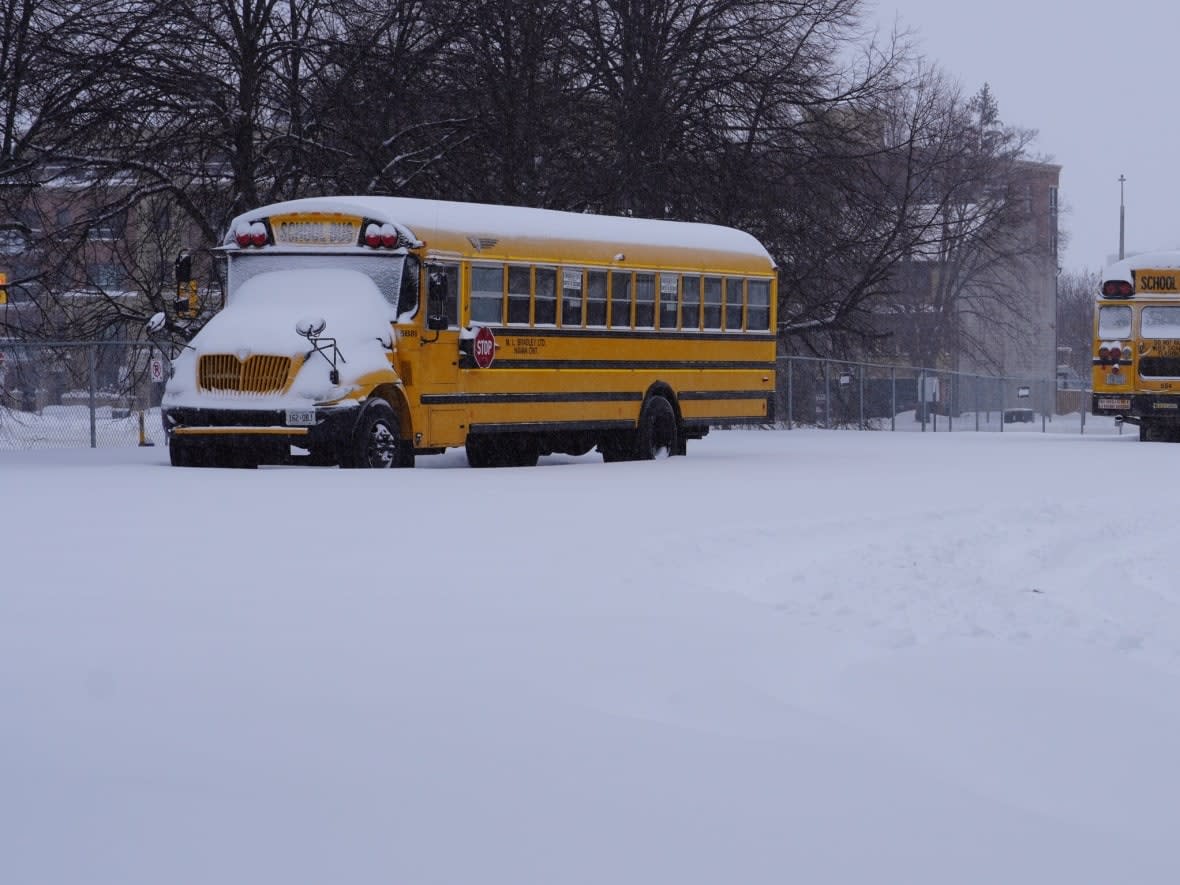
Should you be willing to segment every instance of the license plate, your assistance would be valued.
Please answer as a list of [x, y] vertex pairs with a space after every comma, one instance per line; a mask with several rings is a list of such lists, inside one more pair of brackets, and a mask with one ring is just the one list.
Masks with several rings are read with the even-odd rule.
[[1098, 401], [1098, 408], [1105, 409], [1130, 409], [1130, 399], [1110, 399], [1100, 398]]
[[1105, 379], [1107, 385], [1123, 385], [1126, 381], [1126, 376], [1119, 374], [1108, 374]]
[[286, 426], [313, 426], [316, 422], [315, 409], [287, 409], [285, 413]]

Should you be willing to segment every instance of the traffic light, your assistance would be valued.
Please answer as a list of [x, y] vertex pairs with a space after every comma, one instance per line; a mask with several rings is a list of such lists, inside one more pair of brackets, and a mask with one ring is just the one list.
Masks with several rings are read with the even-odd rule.
[[0, 272], [0, 305], [6, 305], [8, 300], [7, 275], [5, 272]]
[[178, 317], [185, 318], [195, 318], [199, 311], [197, 292], [197, 281], [192, 278], [191, 266], [192, 262], [191, 257], [187, 250], [181, 250], [176, 259], [174, 264], [176, 279], [176, 293], [174, 303], [174, 308]]

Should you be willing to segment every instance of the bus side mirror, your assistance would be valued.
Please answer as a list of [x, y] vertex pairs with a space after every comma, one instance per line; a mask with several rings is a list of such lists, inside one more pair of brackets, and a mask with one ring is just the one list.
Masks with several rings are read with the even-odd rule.
[[427, 329], [430, 331], [445, 331], [449, 326], [449, 318], [445, 314], [441, 315], [428, 315], [427, 320]]

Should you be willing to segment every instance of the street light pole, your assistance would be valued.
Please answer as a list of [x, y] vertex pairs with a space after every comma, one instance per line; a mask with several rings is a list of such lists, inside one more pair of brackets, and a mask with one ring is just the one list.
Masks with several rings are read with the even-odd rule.
[[1119, 241], [1119, 260], [1123, 260], [1125, 256], [1125, 209], [1124, 192], [1125, 176], [1120, 174], [1119, 180], [1120, 186], [1120, 218]]

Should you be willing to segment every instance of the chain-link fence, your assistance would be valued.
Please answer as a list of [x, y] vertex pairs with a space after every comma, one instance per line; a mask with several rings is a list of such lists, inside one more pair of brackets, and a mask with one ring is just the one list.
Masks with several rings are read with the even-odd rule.
[[[1085, 433], [1090, 391], [1059, 388], [1055, 380], [990, 377], [946, 371], [792, 356], [778, 359], [776, 421], [782, 427], [854, 428], [899, 431], [986, 431], [1025, 430]], [[103, 447], [165, 444], [158, 411], [168, 365], [166, 355], [149, 343], [140, 341], [28, 343], [0, 342], [0, 449]]]
[[70, 342], [27, 343], [0, 341], [0, 450], [13, 449], [164, 445], [164, 436], [159, 417], [159, 405], [168, 366], [166, 355], [149, 343], [140, 341]]
[[1026, 430], [1084, 432], [1089, 404], [1089, 390], [1059, 388], [1056, 379], [992, 377], [948, 371], [792, 356], [778, 358], [776, 420], [784, 427], [853, 428], [898, 431], [985, 431]]

